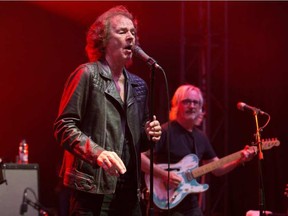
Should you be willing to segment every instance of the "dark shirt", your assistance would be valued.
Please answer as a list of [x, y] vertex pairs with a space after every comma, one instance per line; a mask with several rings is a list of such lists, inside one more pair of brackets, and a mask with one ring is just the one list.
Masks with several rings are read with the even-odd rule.
[[[120, 175], [120, 176], [117, 181], [117, 187], [122, 190], [131, 189], [137, 189], [137, 179], [136, 166], [136, 162], [135, 157], [132, 157], [137, 153], [135, 152], [134, 151], [133, 144], [131, 134], [125, 118], [122, 115], [122, 118], [121, 122], [123, 134], [125, 134], [125, 137], [123, 142], [123, 146], [121, 158], [127, 170], [125, 174]], [[125, 110], [125, 114], [127, 111], [127, 104], [126, 100], [127, 92], [127, 79], [125, 79], [125, 102], [121, 103]]]
[[[211, 145], [209, 141], [207, 136], [198, 128], [194, 128], [192, 132], [190, 132], [185, 129], [176, 121], [172, 121], [170, 125], [169, 142], [167, 142], [168, 138], [167, 134], [168, 130], [168, 123], [162, 124], [162, 135], [160, 140], [155, 147], [154, 153], [155, 163], [168, 163], [168, 152], [170, 152], [170, 162], [171, 164], [179, 162], [182, 158], [189, 154], [195, 154], [199, 159], [199, 161], [204, 160], [208, 160], [217, 156]], [[198, 202], [197, 195], [191, 194], [185, 197], [182, 202], [172, 209], [174, 211], [186, 211], [189, 209], [198, 207]]]
[[136, 170], [136, 162], [134, 157], [132, 156], [135, 155], [135, 154], [133, 146], [130, 133], [128, 130], [127, 126], [125, 132], [125, 137], [123, 145], [123, 149], [121, 158], [127, 170], [125, 174], [119, 176], [117, 184], [118, 187], [121, 187], [122, 190], [129, 189], [135, 189], [136, 191], [137, 185], [137, 173], [135, 172]]

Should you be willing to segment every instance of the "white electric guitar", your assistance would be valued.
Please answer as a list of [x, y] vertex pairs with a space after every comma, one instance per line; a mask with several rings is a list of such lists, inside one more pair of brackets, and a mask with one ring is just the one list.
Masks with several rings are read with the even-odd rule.
[[[169, 168], [179, 176], [182, 180], [178, 187], [174, 188], [168, 188], [168, 185], [161, 178], [155, 177], [153, 179], [154, 186], [153, 191], [153, 200], [156, 206], [162, 209], [168, 209], [168, 203], [170, 209], [178, 205], [188, 194], [193, 193], [198, 193], [206, 191], [210, 187], [206, 184], [199, 184], [196, 180], [196, 178], [201, 176], [214, 170], [228, 163], [241, 158], [241, 150], [230, 155], [224, 157], [216, 161], [207, 164], [200, 167], [198, 167], [199, 161], [198, 157], [194, 154], [190, 154], [184, 157], [182, 160], [175, 164], [170, 164]], [[262, 143], [262, 150], [267, 150], [275, 146], [281, 145], [278, 139], [274, 138], [275, 139], [263, 140]], [[148, 189], [150, 192], [150, 175], [145, 173], [145, 182]], [[164, 169], [168, 170], [168, 164], [156, 164]], [[258, 149], [257, 146], [250, 146], [249, 149], [257, 152]], [[167, 189], [170, 192], [168, 196]]]

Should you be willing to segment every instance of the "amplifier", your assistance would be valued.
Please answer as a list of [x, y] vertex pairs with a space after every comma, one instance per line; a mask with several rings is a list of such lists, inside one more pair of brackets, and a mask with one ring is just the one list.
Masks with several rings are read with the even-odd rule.
[[[25, 198], [32, 201], [36, 203], [38, 198], [38, 191], [39, 187], [38, 182], [38, 172], [39, 168], [38, 164], [25, 164], [7, 163], [2, 164], [2, 184], [0, 184], [0, 208], [1, 216], [11, 216], [20, 215], [20, 209], [23, 202], [24, 194], [25, 190]], [[35, 216], [39, 216], [39, 211], [29, 205], [28, 204], [24, 209], [22, 208], [23, 215]]]

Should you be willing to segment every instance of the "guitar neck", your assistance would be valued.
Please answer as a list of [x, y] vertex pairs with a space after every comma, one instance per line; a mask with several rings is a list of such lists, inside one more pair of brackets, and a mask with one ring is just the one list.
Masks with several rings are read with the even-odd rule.
[[[216, 169], [228, 163], [241, 158], [241, 152], [242, 150], [239, 151], [234, 153], [230, 155], [226, 156], [222, 158], [217, 161], [212, 162], [197, 168], [191, 171], [191, 173], [195, 179], [196, 178], [199, 177]], [[273, 138], [273, 139], [266, 140], [262, 140], [261, 144], [261, 148], [262, 150], [266, 150], [271, 148], [274, 146], [279, 146], [280, 144], [279, 140], [277, 138]], [[252, 148], [255, 152], [259, 149], [255, 146], [250, 146], [249, 149], [252, 150]]]
[[216, 161], [206, 164], [191, 171], [194, 178], [196, 178], [208, 173], [228, 163], [241, 158], [241, 151], [239, 151], [224, 157]]

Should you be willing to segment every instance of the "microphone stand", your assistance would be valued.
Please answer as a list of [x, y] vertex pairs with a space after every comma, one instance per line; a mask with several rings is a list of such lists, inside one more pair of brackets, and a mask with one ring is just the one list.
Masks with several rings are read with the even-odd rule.
[[258, 150], [258, 170], [259, 174], [258, 178], [259, 182], [259, 206], [260, 216], [262, 216], [267, 215], [263, 212], [265, 212], [265, 201], [264, 186], [263, 179], [262, 166], [263, 158], [264, 160], [262, 149], [262, 145], [260, 131], [258, 121], [258, 115], [259, 111], [254, 111], [253, 114], [255, 118], [256, 127], [256, 131], [255, 138]]
[[6, 183], [7, 186], [7, 181], [5, 177], [5, 173], [3, 171], [3, 167], [6, 165], [3, 165], [3, 162], [1, 158], [0, 159], [0, 185], [4, 183]]
[[[154, 166], [154, 157], [153, 152], [154, 144], [151, 138], [149, 142], [150, 144], [150, 185], [149, 204], [149, 216], [154, 216], [153, 199], [153, 187], [154, 189], [153, 183], [154, 169], [153, 164]], [[151, 74], [150, 81], [151, 79], [150, 88], [150, 105], [149, 110], [150, 120], [154, 119], [153, 118], [154, 110], [154, 90], [155, 72], [155, 64], [156, 63], [152, 64], [150, 68], [151, 70]]]
[[[156, 61], [145, 53], [140, 47], [136, 46], [135, 45], [133, 52], [139, 57], [146, 62], [149, 66], [151, 71], [150, 80], [150, 95], [149, 102], [150, 100], [149, 111], [149, 116], [150, 120], [153, 120], [154, 108], [154, 89], [155, 73], [156, 69], [162, 71], [165, 78], [166, 87], [168, 88], [167, 78], [163, 69], [160, 65], [158, 65]], [[149, 210], [148, 212], [149, 216], [154, 216], [153, 199], [153, 180], [154, 172], [154, 156], [153, 154], [154, 144], [151, 138], [149, 142], [150, 146], [150, 184], [149, 205]], [[167, 97], [168, 95], [168, 90], [167, 92]]]
[[47, 211], [45, 207], [43, 207], [40, 203], [31, 201], [30, 199], [26, 198], [26, 203], [32, 207], [36, 210], [38, 211], [41, 216], [48, 216], [48, 212], [50, 211]]
[[[159, 65], [157, 63], [153, 58], [149, 57], [147, 61], [146, 62], [150, 67], [151, 72], [150, 79], [150, 98], [149, 115], [150, 120], [154, 119], [153, 118], [154, 112], [154, 89], [155, 77], [155, 73], [156, 69], [162, 71], [165, 78], [165, 82], [168, 89], [168, 85], [166, 76], [164, 71], [162, 67]], [[154, 172], [154, 153], [153, 155], [154, 149], [154, 144], [151, 138], [149, 142], [150, 144], [150, 185], [149, 204], [149, 213], [148, 211], [149, 216], [154, 216], [153, 199], [154, 179], [153, 180]]]
[[[41, 215], [42, 216], [54, 215], [54, 213], [45, 207], [40, 203], [39, 202], [34, 191], [30, 188], [26, 188], [23, 193], [23, 198], [22, 203], [20, 207], [20, 215], [24, 215], [27, 211], [28, 209], [28, 205], [32, 207], [39, 212], [39, 216]], [[27, 197], [27, 193], [28, 189], [34, 196], [35, 200], [34, 202], [30, 199]]]

